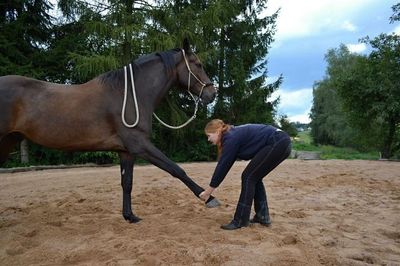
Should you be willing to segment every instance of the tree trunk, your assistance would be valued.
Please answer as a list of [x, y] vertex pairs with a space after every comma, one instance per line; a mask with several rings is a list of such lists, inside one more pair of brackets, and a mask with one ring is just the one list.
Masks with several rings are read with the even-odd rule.
[[395, 132], [396, 128], [396, 124], [394, 119], [392, 118], [390, 118], [388, 123], [389, 129], [386, 139], [384, 140], [384, 144], [381, 153], [381, 159], [388, 159], [393, 155], [392, 152], [392, 148]]
[[22, 140], [20, 144], [21, 158], [21, 163], [28, 164], [29, 162], [29, 149], [28, 142], [25, 138], [24, 140]]
[[123, 44], [123, 59], [125, 60], [127, 59], [132, 60], [133, 57], [132, 52], [132, 35], [128, 27], [132, 27], [133, 23], [133, 7], [134, 1], [132, 0], [127, 0], [125, 1], [126, 9], [126, 16], [125, 20], [127, 25], [126, 26], [124, 43]]
[[220, 115], [223, 111], [223, 100], [224, 86], [224, 82], [225, 76], [224, 78], [225, 57], [225, 29], [223, 26], [221, 29], [221, 33], [220, 37], [219, 46], [220, 54], [219, 52], [218, 75], [218, 83], [219, 81], [218, 87], [218, 91], [216, 105], [214, 109], [214, 115], [220, 116]]

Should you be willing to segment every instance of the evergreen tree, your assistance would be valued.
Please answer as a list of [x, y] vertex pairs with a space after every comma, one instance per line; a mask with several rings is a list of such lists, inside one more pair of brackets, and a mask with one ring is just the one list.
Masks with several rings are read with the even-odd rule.
[[146, 37], [146, 28], [148, 24], [148, 13], [152, 6], [141, 0], [108, 0], [95, 2], [82, 0], [60, 0], [59, 6], [65, 16], [71, 24], [81, 27], [81, 33], [85, 38], [85, 43], [86, 49], [70, 53], [70, 58], [74, 65], [75, 80], [89, 80], [100, 74], [123, 66], [137, 58], [139, 56], [150, 52], [144, 41]]
[[[51, 8], [51, 4], [46, 0], [23, 0], [21, 1], [12, 0], [0, 2], [0, 76], [13, 74], [29, 76], [34, 78], [45, 79], [47, 65], [45, 60], [46, 56], [46, 52], [51, 36], [52, 19], [48, 12]], [[29, 157], [28, 142], [24, 139], [21, 146], [21, 160], [24, 164], [29, 162]]]
[[[160, 138], [157, 145], [164, 146], [164, 150], [189, 150], [194, 144], [203, 147], [207, 145], [204, 135], [203, 128], [210, 116], [218, 117], [230, 123], [240, 123], [257, 122], [264, 123], [273, 122], [275, 111], [276, 102], [268, 102], [267, 99], [280, 83], [280, 79], [273, 84], [265, 85], [266, 71], [266, 64], [265, 57], [275, 29], [276, 14], [270, 17], [259, 18], [260, 12], [266, 8], [266, 1], [228, 1], [224, 0], [204, 1], [180, 1], [169, 0], [157, 2], [160, 8], [152, 9], [154, 23], [150, 26], [148, 39], [150, 46], [157, 50], [161, 50], [172, 44], [178, 45], [181, 39], [188, 36], [195, 47], [195, 51], [203, 62], [205, 70], [215, 83], [218, 88], [218, 98], [212, 108], [201, 108], [196, 121], [183, 130], [172, 131], [155, 124], [154, 129], [157, 135], [161, 135], [168, 139], [167, 143]], [[193, 103], [187, 94], [172, 91], [168, 97], [173, 100], [157, 109], [163, 118], [176, 124], [181, 123], [190, 117], [193, 111]], [[186, 141], [182, 142], [183, 137]]]
[[16, 74], [39, 78], [45, 77], [45, 72], [46, 66], [42, 60], [45, 56], [45, 51], [51, 36], [52, 19], [48, 12], [52, 5], [46, 0], [11, 0], [9, 1], [3, 1], [0, 5], [0, 75]]
[[260, 18], [260, 14], [266, 7], [267, 1], [235, 1], [233, 5], [231, 1], [221, 1], [223, 3], [220, 12], [226, 16], [226, 20], [221, 21], [220, 25], [216, 24], [217, 32], [217, 46], [218, 51], [217, 64], [218, 68], [217, 77], [219, 94], [215, 108], [214, 116], [224, 118], [233, 123], [243, 123], [250, 122], [271, 123], [275, 114], [275, 109], [277, 102], [268, 102], [267, 100], [271, 93], [281, 84], [281, 78], [269, 85], [265, 85], [265, 80], [267, 75], [266, 66], [267, 61], [265, 59], [267, 55], [269, 46], [273, 40], [277, 13]]
[[290, 137], [296, 137], [298, 134], [298, 132], [296, 128], [294, 123], [291, 123], [286, 115], [284, 115], [280, 117], [279, 122], [280, 128], [284, 131], [288, 133]]

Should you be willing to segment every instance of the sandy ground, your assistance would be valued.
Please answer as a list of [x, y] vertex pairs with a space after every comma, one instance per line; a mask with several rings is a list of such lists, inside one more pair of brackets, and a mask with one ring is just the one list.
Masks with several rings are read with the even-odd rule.
[[[134, 176], [133, 203], [135, 213], [143, 219], [139, 224], [130, 224], [124, 221], [121, 215], [121, 194], [119, 167], [66, 169], [7, 174], [0, 174], [0, 265], [371, 265], [400, 265], [400, 163], [377, 161], [343, 161], [339, 160], [315, 161], [287, 160], [265, 179], [273, 224], [270, 228], [254, 225], [234, 231], [223, 231], [218, 226], [231, 220], [240, 191], [240, 175], [247, 162], [237, 162], [215, 195], [222, 202], [222, 206], [209, 210], [178, 180], [153, 166], [136, 166]], [[202, 186], [206, 186], [216, 163], [180, 164], [192, 178]]]

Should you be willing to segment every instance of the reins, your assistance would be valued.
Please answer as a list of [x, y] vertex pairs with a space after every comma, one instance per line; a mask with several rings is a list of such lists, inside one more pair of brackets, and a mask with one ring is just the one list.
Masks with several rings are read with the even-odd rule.
[[[211, 84], [207, 83], [204, 83], [192, 72], [186, 57], [185, 50], [181, 49], [185, 63], [188, 70], [188, 85], [187, 90], [190, 95], [195, 103], [195, 107], [194, 112], [191, 118], [190, 118], [184, 123], [178, 126], [173, 126], [168, 124], [163, 121], [153, 112], [154, 117], [164, 126], [173, 129], [179, 129], [184, 127], [188, 125], [192, 121], [196, 118], [196, 116], [198, 109], [198, 104], [204, 89], [207, 86]], [[128, 124], [125, 119], [125, 113], [127, 98], [128, 87], [127, 74], [127, 68], [128, 67], [124, 66], [124, 78], [125, 82], [124, 95], [123, 105], [121, 115], [123, 124], [129, 128], [133, 128], [138, 124], [139, 120], [139, 112], [134, 81], [133, 73], [131, 64], [129, 64], [131, 84], [132, 91], [135, 108], [136, 116], [136, 121], [132, 124]], [[200, 83], [202, 87], [197, 99], [194, 96], [190, 91], [190, 83], [192, 74], [196, 80]]]

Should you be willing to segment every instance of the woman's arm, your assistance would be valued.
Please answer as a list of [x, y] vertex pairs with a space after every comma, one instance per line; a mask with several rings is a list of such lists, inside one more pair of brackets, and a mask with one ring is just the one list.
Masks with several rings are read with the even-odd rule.
[[236, 160], [239, 149], [239, 140], [233, 136], [224, 140], [222, 153], [220, 158], [215, 169], [209, 185], [211, 186], [209, 187], [217, 188], [222, 182], [226, 176], [232, 166]]

